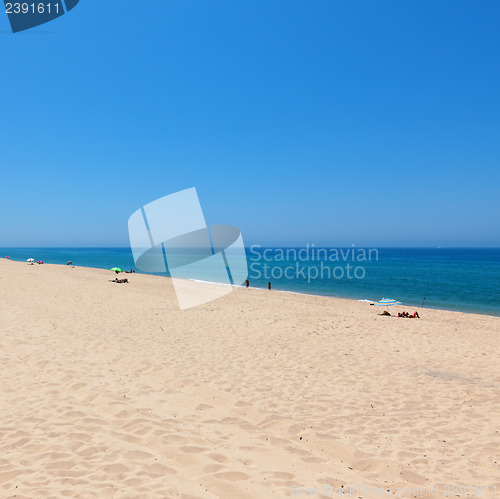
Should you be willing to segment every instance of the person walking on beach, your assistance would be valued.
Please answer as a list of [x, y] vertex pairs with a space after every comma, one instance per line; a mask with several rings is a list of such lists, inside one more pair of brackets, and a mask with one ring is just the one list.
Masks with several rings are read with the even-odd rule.
[[246, 278], [245, 283], [246, 288], [249, 288], [249, 280], [247, 279]]
[[271, 290], [271, 282], [268, 282], [268, 290]]

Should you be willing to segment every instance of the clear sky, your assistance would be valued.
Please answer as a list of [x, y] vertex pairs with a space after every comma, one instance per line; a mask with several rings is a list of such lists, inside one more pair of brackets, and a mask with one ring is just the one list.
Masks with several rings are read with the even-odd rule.
[[127, 220], [135, 210], [158, 197], [196, 186], [208, 223], [238, 225], [247, 244], [292, 245], [442, 246], [500, 246], [500, 2], [496, 0], [385, 1], [381, 0], [149, 0], [82, 0], [69, 14], [32, 30], [12, 35], [6, 14], [0, 14], [1, 71], [0, 246], [127, 246]]

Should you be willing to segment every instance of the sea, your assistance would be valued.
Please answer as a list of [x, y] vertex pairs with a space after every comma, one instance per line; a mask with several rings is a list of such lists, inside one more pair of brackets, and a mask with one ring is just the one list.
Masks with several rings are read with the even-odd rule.
[[[273, 292], [288, 292], [340, 297], [373, 302], [384, 298], [399, 299], [411, 311], [412, 306], [492, 315], [500, 317], [500, 248], [323, 248], [310, 245], [300, 248], [278, 247], [264, 247], [256, 245], [245, 248], [250, 287], [267, 289], [269, 282]], [[0, 248], [0, 258], [8, 256], [15, 261], [25, 261], [30, 258], [53, 264], [66, 264], [70, 261], [76, 266], [110, 269], [115, 266], [127, 270], [136, 268], [130, 248], [101, 248]], [[200, 275], [187, 277], [214, 282], [213, 273], [201, 271]], [[166, 273], [153, 272], [158, 275], [170, 275]]]

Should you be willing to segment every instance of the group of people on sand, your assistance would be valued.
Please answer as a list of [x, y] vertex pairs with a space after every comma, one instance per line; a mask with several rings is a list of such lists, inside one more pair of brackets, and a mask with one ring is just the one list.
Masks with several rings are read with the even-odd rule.
[[[420, 318], [420, 317], [417, 311], [414, 312], [414, 314], [409, 314], [409, 313], [405, 311], [401, 313], [398, 313], [398, 317], [405, 318]], [[391, 314], [386, 310], [380, 315], [387, 316], [391, 316]]]
[[[129, 283], [128, 279], [126, 278], [121, 279], [116, 278], [110, 282], [119, 283]], [[135, 273], [135, 269], [131, 269], [128, 271], [124, 271], [124, 273]], [[118, 269], [115, 271], [117, 275], [118, 273], [122, 270]]]
[[416, 310], [413, 315], [408, 313], [408, 312], [405, 311], [401, 313], [398, 313], [398, 317], [407, 318], [420, 318], [418, 313]]

